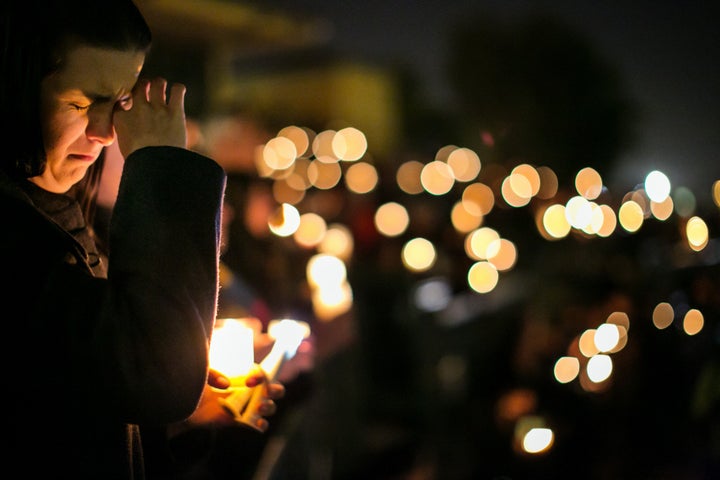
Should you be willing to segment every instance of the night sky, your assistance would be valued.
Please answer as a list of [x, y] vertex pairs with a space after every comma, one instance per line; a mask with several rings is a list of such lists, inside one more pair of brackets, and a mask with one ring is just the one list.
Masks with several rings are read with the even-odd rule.
[[446, 33], [451, 31], [457, 20], [479, 11], [509, 21], [534, 13], [550, 14], [585, 36], [609, 63], [617, 66], [628, 93], [640, 108], [639, 139], [614, 172], [601, 172], [611, 184], [622, 177], [622, 184], [635, 181], [639, 184], [650, 170], [659, 169], [667, 174], [675, 186], [685, 185], [694, 191], [700, 203], [709, 203], [712, 179], [720, 179], [720, 51], [720, 35], [711, 1], [614, 1], [598, 2], [563, 0], [496, 0], [477, 2], [462, 0], [401, 0], [397, 1], [369, 0], [354, 2], [311, 0], [283, 0], [272, 3], [282, 10], [327, 20], [332, 29], [333, 43], [337, 49], [357, 58], [412, 67], [422, 78], [428, 101], [438, 103], [451, 101], [452, 96], [443, 73], [446, 56]]

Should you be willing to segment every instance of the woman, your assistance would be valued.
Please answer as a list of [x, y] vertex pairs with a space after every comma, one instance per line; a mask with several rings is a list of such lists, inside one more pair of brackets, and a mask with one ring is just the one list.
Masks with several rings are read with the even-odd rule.
[[[214, 161], [185, 149], [184, 85], [168, 85], [164, 79], [138, 80], [152, 36], [140, 12], [130, 0], [12, 0], [3, 4], [0, 109], [7, 125], [0, 135], [5, 152], [0, 170], [0, 217], [6, 227], [0, 237], [4, 281], [1, 295], [5, 333], [4, 373], [16, 385], [6, 417], [12, 426], [3, 468], [26, 478], [145, 479], [145, 472], [139, 425], [153, 428], [184, 420], [195, 411], [208, 378], [207, 349], [217, 306], [219, 221], [226, 174]], [[110, 259], [106, 262], [95, 244], [90, 223], [95, 190], [102, 166], [101, 151], [116, 141], [126, 161], [110, 230]]]

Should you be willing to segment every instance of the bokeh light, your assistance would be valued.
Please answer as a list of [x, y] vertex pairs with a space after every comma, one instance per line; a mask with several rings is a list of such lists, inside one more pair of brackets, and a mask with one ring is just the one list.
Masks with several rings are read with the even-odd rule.
[[703, 249], [707, 246], [709, 239], [709, 231], [706, 223], [702, 218], [695, 216], [687, 220], [686, 229], [686, 235], [688, 243], [691, 249], [695, 251], [699, 251]]
[[468, 285], [475, 291], [479, 293], [487, 293], [493, 290], [497, 285], [499, 279], [499, 275], [496, 267], [492, 263], [485, 261], [480, 261], [473, 264], [469, 269], [467, 279], [468, 277]]
[[289, 168], [293, 163], [297, 156], [297, 152], [295, 144], [293, 141], [285, 137], [275, 137], [267, 142], [263, 151], [263, 156], [264, 162], [271, 170], [283, 170]]
[[337, 185], [341, 178], [342, 173], [341, 168], [337, 162], [333, 161], [333, 157], [319, 157], [311, 162], [308, 166], [307, 171], [308, 179], [313, 186], [319, 189], [327, 190], [331, 189]]
[[493, 191], [490, 187], [483, 183], [473, 183], [465, 187], [463, 190], [461, 199], [467, 211], [476, 215], [483, 216], [489, 214], [493, 209], [495, 200]]
[[284, 237], [292, 235], [297, 229], [300, 223], [300, 215], [297, 209], [292, 205], [283, 202], [276, 210], [272, 216], [268, 219], [268, 224], [270, 231], [279, 236]]
[[333, 149], [333, 142], [336, 132], [335, 130], [327, 129], [329, 130], [324, 130], [317, 133], [311, 145], [312, 152], [316, 158], [323, 157], [337, 158]]
[[[528, 193], [530, 197], [534, 197], [539, 193], [541, 185], [541, 179], [537, 169], [529, 164], [519, 164], [512, 169], [511, 176], [516, 175], [525, 178], [529, 186], [529, 191]], [[520, 188], [524, 188], [522, 185]]]
[[630, 329], [630, 321], [629, 317], [626, 312], [619, 311], [615, 311], [609, 314], [606, 320], [607, 323], [612, 323], [623, 327], [626, 331]]
[[684, 186], [677, 187], [672, 195], [673, 201], [675, 205], [675, 211], [680, 217], [687, 218], [691, 217], [695, 213], [697, 202], [695, 195], [691, 190]]
[[421, 181], [421, 174], [424, 165], [421, 162], [412, 160], [404, 163], [397, 169], [396, 176], [396, 180], [399, 188], [404, 192], [408, 194], [415, 195], [422, 193], [424, 190]]
[[375, 189], [378, 183], [378, 174], [376, 168], [372, 165], [366, 162], [358, 162], [349, 167], [345, 174], [345, 180], [348, 190], [358, 194], [365, 194]]
[[558, 359], [555, 364], [553, 370], [555, 379], [560, 383], [568, 383], [574, 380], [578, 376], [580, 369], [580, 362], [576, 357], [570, 356], [565, 356]]
[[593, 340], [598, 351], [604, 353], [612, 351], [618, 344], [620, 337], [620, 332], [618, 326], [612, 323], [604, 323], [596, 329]]
[[402, 260], [404, 265], [411, 271], [420, 272], [428, 270], [435, 264], [437, 254], [434, 245], [427, 239], [420, 237], [415, 237], [404, 244], [402, 251]]
[[586, 367], [587, 373], [590, 380], [595, 383], [599, 383], [608, 379], [612, 373], [613, 369], [613, 363], [611, 357], [605, 354], [596, 354], [589, 358]]
[[332, 152], [336, 158], [346, 161], [352, 161], [359, 160], [366, 152], [368, 146], [366, 138], [363, 132], [353, 127], [347, 127], [338, 131], [332, 136], [331, 145]]
[[444, 195], [450, 191], [454, 184], [455, 180], [450, 166], [443, 162], [437, 161], [432, 161], [424, 166], [422, 170], [420, 179], [424, 189], [429, 193], [433, 195]]
[[438, 312], [444, 310], [452, 300], [453, 294], [451, 287], [445, 278], [435, 277], [420, 282], [416, 288], [413, 295], [413, 303], [420, 311], [431, 312]]
[[554, 441], [554, 434], [552, 430], [548, 428], [531, 428], [526, 434], [523, 439], [523, 448], [526, 452], [536, 454], [545, 451], [551, 447]]
[[296, 154], [297, 157], [303, 157], [307, 154], [310, 147], [311, 139], [308, 129], [295, 125], [291, 125], [281, 129], [276, 136], [281, 137], [285, 137], [292, 141], [295, 146]]
[[566, 212], [566, 208], [564, 205], [556, 204], [547, 208], [544, 212], [541, 225], [550, 237], [550, 239], [561, 239], [567, 236], [571, 230], [572, 227], [567, 218]]
[[662, 302], [657, 304], [653, 310], [652, 316], [652, 320], [655, 327], [662, 330], [668, 327], [672, 324], [675, 315], [674, 310], [671, 304], [667, 302]]
[[644, 188], [649, 198], [653, 201], [659, 203], [663, 202], [670, 195], [671, 187], [670, 181], [666, 175], [658, 170], [654, 170], [645, 177]]
[[652, 201], [650, 206], [653, 216], [657, 219], [663, 221], [667, 220], [673, 214], [674, 204], [671, 196], [667, 196], [662, 202]]
[[536, 169], [540, 179], [540, 188], [537, 193], [536, 197], [540, 199], [547, 200], [552, 199], [557, 193], [559, 185], [557, 176], [551, 168], [546, 166], [541, 166]]
[[644, 219], [644, 215], [642, 207], [635, 200], [629, 200], [622, 204], [620, 208], [618, 218], [622, 228], [631, 233], [637, 232], [642, 226]]
[[502, 197], [507, 204], [512, 207], [519, 208], [528, 204], [531, 198], [532, 186], [525, 176], [518, 174], [511, 174], [504, 179], [501, 185], [501, 193]]
[[298, 245], [307, 248], [312, 248], [317, 246], [323, 239], [327, 231], [327, 225], [323, 217], [313, 212], [308, 212], [300, 216], [300, 221], [298, 227], [293, 234], [294, 239]]
[[[459, 200], [453, 206], [451, 210], [451, 221], [453, 226], [458, 232], [467, 233], [480, 227], [483, 221], [483, 216], [476, 213], [478, 210], [473, 204], [469, 204]], [[470, 210], [466, 207], [470, 205]]]
[[309, 259], [306, 266], [306, 276], [310, 286], [316, 288], [326, 288], [331, 289], [343, 284], [347, 278], [347, 271], [344, 262], [335, 256], [326, 254], [316, 254]]
[[396, 202], [389, 202], [379, 206], [376, 211], [374, 217], [374, 223], [378, 232], [387, 237], [395, 237], [404, 233], [409, 225], [409, 215], [407, 209], [402, 205]]
[[317, 247], [318, 252], [330, 255], [337, 257], [347, 263], [351, 259], [354, 249], [354, 239], [352, 233], [348, 227], [342, 224], [334, 223], [329, 225], [323, 239]]
[[578, 347], [580, 351], [586, 358], [590, 358], [596, 355], [600, 352], [595, 343], [595, 337], [596, 329], [587, 329], [580, 335]]
[[487, 260], [495, 266], [497, 270], [501, 272], [510, 270], [517, 263], [517, 250], [515, 244], [510, 240], [503, 238], [499, 238], [489, 242], [487, 249]]
[[704, 317], [700, 310], [696, 309], [689, 309], [686, 313], [683, 319], [683, 329], [687, 335], [693, 336], [699, 333], [703, 329], [704, 325]]
[[589, 225], [592, 219], [592, 205], [585, 197], [579, 196], [574, 196], [567, 201], [565, 207], [565, 216], [571, 227], [578, 229], [584, 229]]
[[616, 228], [617, 224], [617, 217], [614, 210], [608, 205], [603, 204], [599, 206], [602, 213], [602, 225], [597, 229], [596, 234], [601, 237], [605, 238], [611, 236], [614, 232]]
[[467, 255], [471, 258], [477, 260], [482, 260], [487, 259], [489, 255], [488, 252], [490, 246], [493, 241], [500, 239], [499, 233], [495, 230], [489, 227], [482, 227], [473, 231], [467, 235], [465, 246]]
[[594, 169], [590, 167], [586, 167], [577, 172], [575, 179], [575, 188], [579, 195], [588, 200], [593, 200], [599, 197], [603, 188], [603, 180], [599, 173]]
[[451, 168], [452, 173], [456, 181], [461, 182], [469, 182], [474, 180], [478, 175], [481, 169], [481, 162], [477, 154], [472, 150], [468, 148], [456, 148], [448, 156], [446, 162]]

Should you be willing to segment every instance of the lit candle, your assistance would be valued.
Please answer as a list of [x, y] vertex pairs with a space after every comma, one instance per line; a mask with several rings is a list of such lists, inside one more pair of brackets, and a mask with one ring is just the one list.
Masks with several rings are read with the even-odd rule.
[[310, 331], [309, 325], [305, 322], [288, 319], [270, 321], [268, 328], [268, 335], [274, 339], [275, 341], [271, 351], [267, 355], [260, 364], [261, 367], [270, 381], [275, 379], [284, 361], [293, 357], [297, 350], [303, 339], [308, 338]]
[[[310, 335], [310, 329], [308, 323], [287, 319], [271, 321], [268, 327], [268, 334], [275, 339], [272, 349], [262, 361], [259, 366], [264, 372], [268, 382], [273, 381], [277, 376], [284, 362], [294, 356], [302, 341]], [[262, 384], [254, 387], [251, 398], [241, 417], [242, 422], [256, 429], [256, 424], [258, 419], [257, 411], [263, 398], [267, 394], [266, 385]]]
[[241, 319], [230, 318], [218, 320], [218, 324], [214, 330], [211, 341], [209, 359], [210, 366], [230, 379], [232, 384], [237, 384], [239, 380], [247, 375], [254, 365], [254, 350], [253, 346], [254, 334], [253, 328]]
[[226, 376], [230, 381], [230, 387], [219, 391], [230, 391], [227, 396], [219, 398], [220, 403], [235, 419], [240, 419], [244, 408], [249, 401], [252, 391], [245, 383], [246, 379], [253, 369], [258, 367], [254, 361], [254, 329], [251, 324], [251, 319], [243, 319], [229, 318], [227, 319], [218, 319], [211, 340], [209, 358], [210, 367]]

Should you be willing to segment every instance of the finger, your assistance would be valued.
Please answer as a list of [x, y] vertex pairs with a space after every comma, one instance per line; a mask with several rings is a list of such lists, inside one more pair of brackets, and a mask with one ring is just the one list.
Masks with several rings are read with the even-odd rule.
[[150, 85], [149, 96], [149, 101], [152, 103], [161, 103], [164, 105], [166, 101], [166, 94], [167, 82], [164, 78], [158, 77], [153, 80]]
[[225, 376], [216, 370], [210, 369], [208, 375], [207, 383], [211, 386], [217, 388], [224, 389], [229, 387], [231, 383], [229, 379]]
[[266, 399], [262, 402], [258, 408], [258, 412], [261, 416], [265, 417], [274, 415], [277, 411], [277, 405], [271, 400]]
[[137, 101], [141, 101], [148, 102], [148, 91], [150, 83], [148, 79], [139, 79], [133, 88], [132, 92], [133, 104]]
[[265, 432], [268, 428], [269, 424], [268, 421], [263, 418], [258, 418], [254, 420], [254, 424], [255, 428], [261, 432]]
[[267, 384], [267, 397], [273, 399], [279, 399], [283, 398], [286, 392], [285, 387], [280, 383], [275, 382]]
[[173, 83], [170, 89], [170, 96], [168, 100], [168, 105], [171, 109], [175, 110], [184, 111], [184, 100], [186, 92], [186, 85], [179, 83]]
[[257, 371], [252, 373], [246, 378], [245, 382], [246, 386], [251, 388], [264, 383], [267, 379], [263, 371]]

